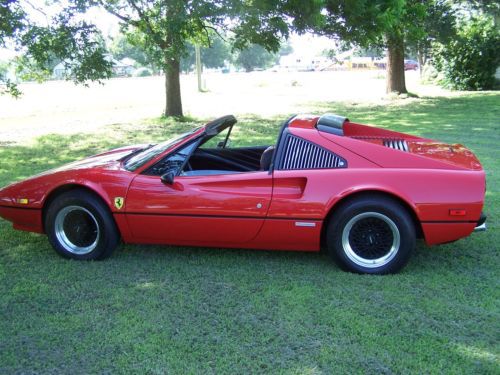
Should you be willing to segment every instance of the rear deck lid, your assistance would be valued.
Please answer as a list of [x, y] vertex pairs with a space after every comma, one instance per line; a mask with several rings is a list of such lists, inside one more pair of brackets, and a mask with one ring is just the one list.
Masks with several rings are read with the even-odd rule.
[[450, 144], [434, 141], [407, 141], [409, 152], [426, 157], [467, 169], [472, 170], [481, 170], [482, 166], [476, 156], [467, 148], [460, 144]]
[[419, 139], [408, 139], [388, 138], [382, 137], [378, 138], [372, 137], [351, 137], [361, 140], [420, 156], [451, 165], [462, 169], [475, 170], [481, 170], [482, 166], [477, 158], [471, 151], [461, 144], [449, 144], [433, 140]]

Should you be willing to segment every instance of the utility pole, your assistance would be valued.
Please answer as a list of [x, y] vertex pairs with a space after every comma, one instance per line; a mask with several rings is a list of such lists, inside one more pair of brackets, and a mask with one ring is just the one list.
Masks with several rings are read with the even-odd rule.
[[198, 85], [198, 89], [199, 93], [204, 91], [202, 81], [202, 74], [201, 55], [200, 47], [199, 45], [195, 45], [195, 54], [197, 77]]

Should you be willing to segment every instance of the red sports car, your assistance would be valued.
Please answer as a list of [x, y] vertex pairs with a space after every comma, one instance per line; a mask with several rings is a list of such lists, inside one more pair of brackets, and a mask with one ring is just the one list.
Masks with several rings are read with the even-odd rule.
[[353, 272], [379, 274], [398, 272], [407, 262], [415, 246], [416, 238], [423, 238], [428, 245], [447, 243], [470, 235], [473, 231], [485, 229], [485, 217], [482, 213], [485, 190], [485, 173], [473, 153], [461, 145], [449, 144], [352, 122], [343, 117], [328, 114], [321, 116], [294, 116], [283, 123], [275, 146], [229, 148], [231, 133], [236, 120], [233, 116], [226, 116], [163, 143], [120, 148], [78, 161], [0, 189], [0, 216], [12, 222], [15, 229], [45, 233], [58, 254], [75, 259], [103, 259], [110, 256], [122, 239], [126, 243], [161, 244], [282, 250], [319, 251], [323, 244], [342, 268]]

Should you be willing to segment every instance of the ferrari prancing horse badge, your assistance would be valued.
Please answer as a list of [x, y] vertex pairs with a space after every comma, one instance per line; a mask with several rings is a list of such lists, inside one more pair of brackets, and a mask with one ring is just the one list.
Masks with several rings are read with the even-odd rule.
[[124, 203], [124, 198], [122, 197], [115, 197], [114, 201], [115, 207], [119, 210], [123, 207]]

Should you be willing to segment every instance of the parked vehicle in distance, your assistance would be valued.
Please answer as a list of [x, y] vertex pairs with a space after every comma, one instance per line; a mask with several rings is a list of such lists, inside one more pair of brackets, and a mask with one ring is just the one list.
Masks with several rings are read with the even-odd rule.
[[460, 144], [451, 144], [352, 122], [341, 116], [327, 114], [322, 116], [299, 115], [284, 121], [275, 144], [252, 147], [230, 147], [230, 139], [236, 120], [232, 115], [222, 117], [170, 140], [154, 145], [138, 145], [119, 148], [57, 168], [0, 189], [0, 216], [12, 222], [15, 229], [45, 233], [56, 252], [65, 257], [82, 260], [108, 258], [120, 243], [161, 244], [278, 250], [319, 251], [323, 245], [343, 269], [360, 273], [382, 274], [398, 272], [410, 258], [417, 238], [422, 238], [429, 246], [457, 240], [485, 227], [485, 217], [482, 213], [485, 191], [485, 174], [480, 163], [473, 153]]
[[418, 62], [414, 60], [404, 60], [404, 69], [407, 70], [417, 70], [419, 66]]

